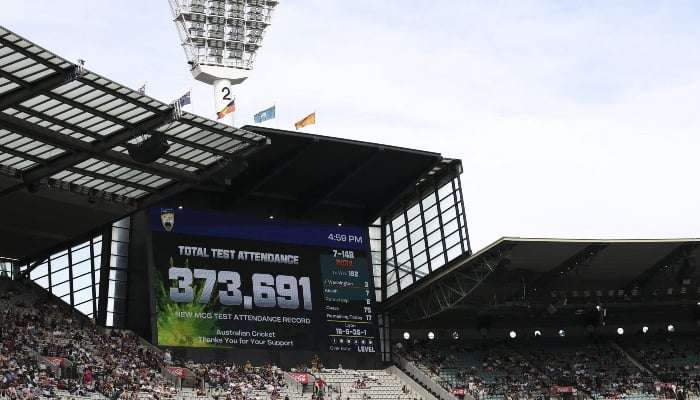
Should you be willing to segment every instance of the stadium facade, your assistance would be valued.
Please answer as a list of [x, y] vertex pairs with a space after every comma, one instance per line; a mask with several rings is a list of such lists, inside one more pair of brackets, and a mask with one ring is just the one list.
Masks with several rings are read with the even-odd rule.
[[[187, 358], [268, 361], [290, 367], [318, 353], [331, 364], [372, 368], [392, 362], [392, 349], [411, 338], [456, 339], [517, 336], [580, 336], [611, 335], [642, 330], [696, 332], [700, 323], [700, 289], [697, 262], [699, 240], [572, 240], [504, 238], [472, 255], [467, 224], [461, 161], [430, 152], [252, 126], [235, 128], [210, 121], [144, 95], [61, 58], [4, 28], [0, 28], [0, 204], [6, 212], [0, 225], [0, 273], [32, 282], [101, 326], [132, 330], [142, 337]], [[145, 138], [163, 136], [170, 147], [151, 164], [134, 160], [128, 149]]]

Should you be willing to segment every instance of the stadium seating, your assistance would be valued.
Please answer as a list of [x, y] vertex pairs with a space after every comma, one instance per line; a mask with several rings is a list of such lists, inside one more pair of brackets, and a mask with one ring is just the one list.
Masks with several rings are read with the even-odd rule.
[[330, 391], [332, 397], [341, 400], [413, 400], [417, 397], [411, 393], [406, 384], [397, 377], [384, 370], [341, 370], [323, 370], [315, 375], [317, 379], [321, 379], [326, 382]]
[[[290, 386], [284, 372], [273, 366], [236, 365], [224, 362], [200, 364], [185, 360], [171, 360], [156, 348], [130, 333], [104, 330], [36, 286], [0, 278], [0, 399], [47, 398], [91, 399], [120, 398], [148, 399], [163, 398], [194, 400], [214, 398], [256, 400], [278, 399], [299, 400], [311, 398], [311, 391]], [[573, 391], [586, 398], [622, 398], [634, 400], [648, 400], [682, 394], [684, 399], [700, 399], [700, 338], [675, 335], [630, 336], [618, 341], [566, 338], [536, 340], [463, 342], [417, 341], [397, 347], [397, 352], [449, 392], [463, 388], [467, 395], [479, 400], [532, 399], [550, 397]], [[415, 384], [387, 370], [325, 369], [318, 367], [306, 369], [315, 379], [326, 383], [326, 400], [427, 400], [411, 389]], [[187, 378], [176, 379], [168, 372], [172, 367], [182, 368], [191, 375]]]
[[397, 350], [401, 356], [411, 361], [428, 376], [449, 391], [462, 387], [473, 398], [491, 400], [525, 397], [529, 398], [548, 397], [558, 391], [567, 392], [574, 390], [585, 397], [643, 399], [658, 398], [666, 385], [682, 389], [687, 398], [697, 398], [700, 369], [697, 338], [669, 340], [650, 338], [641, 346], [636, 348], [639, 352], [630, 351], [631, 357], [647, 355], [647, 363], [652, 363], [649, 369], [640, 368], [629, 358], [625, 349], [608, 340], [580, 340], [568, 338], [559, 340], [541, 340], [517, 342], [486, 342], [470, 344], [445, 343], [424, 341], [399, 346]]

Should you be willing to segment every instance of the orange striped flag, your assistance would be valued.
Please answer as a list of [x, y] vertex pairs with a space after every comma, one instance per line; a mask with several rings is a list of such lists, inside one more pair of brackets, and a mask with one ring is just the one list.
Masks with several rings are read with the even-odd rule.
[[235, 99], [234, 99], [229, 103], [228, 102], [227, 106], [217, 113], [217, 119], [221, 119], [225, 117], [227, 115], [233, 112], [235, 112], [236, 109], [235, 104]]
[[295, 127], [297, 130], [304, 127], [308, 125], [311, 125], [316, 123], [316, 117], [315, 112], [313, 112], [299, 121], [295, 123]]

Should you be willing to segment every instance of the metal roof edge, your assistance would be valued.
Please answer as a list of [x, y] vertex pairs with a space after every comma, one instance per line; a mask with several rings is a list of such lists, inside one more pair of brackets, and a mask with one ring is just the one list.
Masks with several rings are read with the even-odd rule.
[[443, 160], [442, 154], [435, 152], [421, 150], [372, 142], [341, 138], [324, 135], [306, 133], [265, 127], [252, 125], [245, 125], [240, 128], [241, 129], [264, 135], [267, 132], [281, 134], [302, 139], [317, 140], [326, 140], [331, 142], [368, 147], [376, 147], [388, 150], [392, 150], [427, 156], [436, 157]]

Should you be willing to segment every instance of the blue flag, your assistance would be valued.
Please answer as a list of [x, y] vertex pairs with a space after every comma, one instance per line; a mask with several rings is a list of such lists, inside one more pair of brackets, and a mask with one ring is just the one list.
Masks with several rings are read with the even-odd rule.
[[273, 119], [275, 118], [276, 114], [275, 106], [273, 106], [269, 108], [258, 113], [254, 115], [254, 122], [257, 123], [262, 123], [268, 120]]
[[186, 105], [191, 104], [191, 94], [189, 90], [187, 93], [180, 97], [177, 101], [179, 103], [180, 107], [184, 107]]

